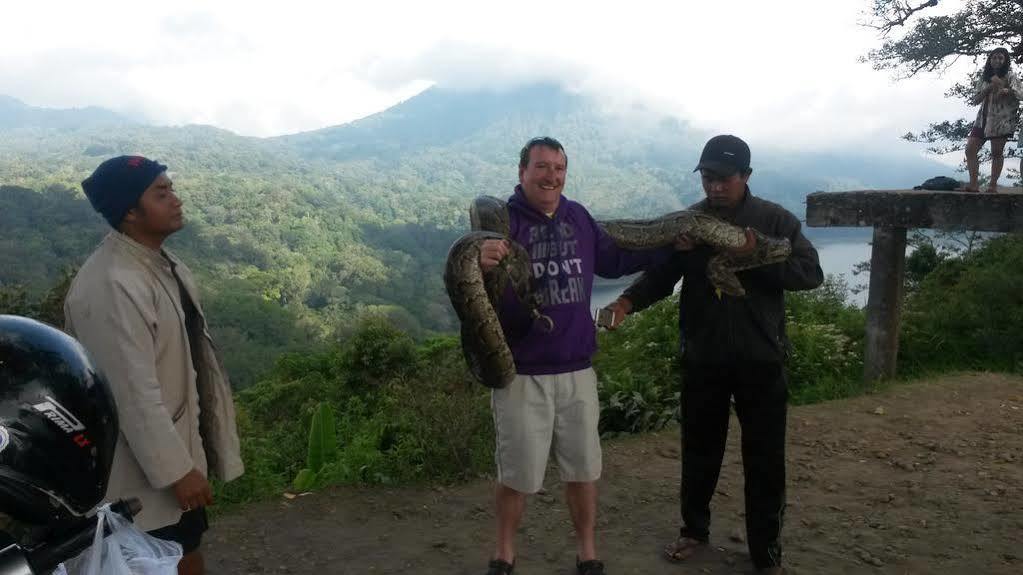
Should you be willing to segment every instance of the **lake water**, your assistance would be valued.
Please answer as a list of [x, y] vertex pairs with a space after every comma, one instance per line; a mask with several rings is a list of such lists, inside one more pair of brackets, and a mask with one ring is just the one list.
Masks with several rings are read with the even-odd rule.
[[[865, 287], [869, 279], [866, 273], [854, 276], [852, 272], [855, 265], [870, 259], [871, 246], [868, 239], [850, 241], [825, 241], [815, 240], [815, 246], [818, 251], [822, 269], [826, 275], [842, 275], [850, 287], [861, 284]], [[613, 280], [596, 278], [591, 299], [591, 308], [596, 309], [611, 303], [632, 282], [634, 276]], [[867, 292], [865, 288], [859, 293], [850, 297], [850, 301], [862, 307], [866, 305]]]

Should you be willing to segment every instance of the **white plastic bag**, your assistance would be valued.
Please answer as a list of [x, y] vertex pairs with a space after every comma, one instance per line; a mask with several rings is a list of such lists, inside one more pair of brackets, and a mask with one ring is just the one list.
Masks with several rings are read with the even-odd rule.
[[[109, 503], [98, 509], [97, 527], [92, 546], [73, 559], [64, 564], [68, 575], [177, 575], [177, 566], [183, 555], [181, 546], [177, 543], [156, 538], [142, 531], [131, 522], [109, 508]], [[104, 537], [104, 525], [109, 525], [111, 532], [108, 536]]]

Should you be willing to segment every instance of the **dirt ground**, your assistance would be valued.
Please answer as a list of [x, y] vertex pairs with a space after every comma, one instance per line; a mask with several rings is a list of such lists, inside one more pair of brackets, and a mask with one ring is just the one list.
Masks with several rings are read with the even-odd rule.
[[[871, 573], [910, 574], [961, 573], [973, 575], [1023, 572], [1023, 378], [992, 374], [963, 374], [926, 382], [898, 385], [876, 395], [790, 409], [788, 433], [788, 506], [783, 538], [786, 566], [796, 575]], [[205, 542], [207, 565], [210, 575], [259, 573], [300, 574], [482, 574], [493, 543], [491, 484], [483, 480], [451, 488], [339, 488], [292, 499], [253, 505], [217, 518]], [[713, 506], [712, 548], [687, 565], [671, 564], [660, 558], [660, 548], [677, 534], [679, 458], [678, 429], [606, 442], [597, 542], [610, 574], [723, 574], [752, 572], [743, 538], [741, 462], [738, 451], [738, 426], [733, 417], [728, 451]], [[573, 532], [553, 468], [544, 493], [531, 498], [520, 534], [516, 574], [571, 574], [574, 557]]]

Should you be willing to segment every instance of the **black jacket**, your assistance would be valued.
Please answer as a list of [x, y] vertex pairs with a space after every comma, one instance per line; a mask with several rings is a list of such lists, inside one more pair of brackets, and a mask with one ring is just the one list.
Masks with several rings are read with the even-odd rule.
[[732, 297], [717, 291], [707, 278], [706, 267], [713, 252], [709, 246], [700, 246], [688, 252], [678, 252], [665, 264], [648, 270], [622, 294], [632, 302], [634, 311], [638, 311], [671, 294], [678, 280], [684, 277], [680, 298], [679, 321], [683, 359], [688, 363], [719, 364], [741, 361], [759, 361], [780, 362], [785, 359], [789, 345], [785, 332], [784, 291], [808, 290], [818, 287], [824, 280], [816, 249], [802, 233], [800, 221], [790, 212], [776, 204], [753, 196], [747, 188], [745, 197], [738, 207], [726, 213], [712, 209], [705, 200], [689, 208], [710, 213], [739, 226], [753, 228], [769, 236], [789, 238], [793, 251], [787, 261], [738, 272], [737, 275], [746, 291], [745, 297]]

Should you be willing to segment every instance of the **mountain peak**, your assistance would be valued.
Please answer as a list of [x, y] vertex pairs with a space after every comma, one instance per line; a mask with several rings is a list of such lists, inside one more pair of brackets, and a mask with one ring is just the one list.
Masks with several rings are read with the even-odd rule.
[[31, 106], [12, 96], [0, 94], [0, 129], [30, 128], [53, 129], [75, 129], [85, 127], [112, 126], [122, 126], [134, 123], [122, 115], [106, 109], [92, 106], [83, 108], [57, 109]]
[[516, 127], [515, 133], [506, 135], [514, 138], [519, 130], [535, 135], [531, 130], [550, 130], [566, 117], [586, 112], [589, 108], [585, 97], [570, 92], [555, 84], [543, 83], [504, 89], [485, 88], [474, 89], [434, 86], [383, 111], [343, 125], [282, 137], [286, 141], [305, 151], [308, 155], [326, 157], [339, 160], [407, 152], [425, 148], [451, 146], [493, 131], [497, 127], [510, 125]]
[[30, 107], [25, 104], [25, 103], [18, 99], [8, 95], [0, 94], [0, 115], [9, 110], [22, 110]]

